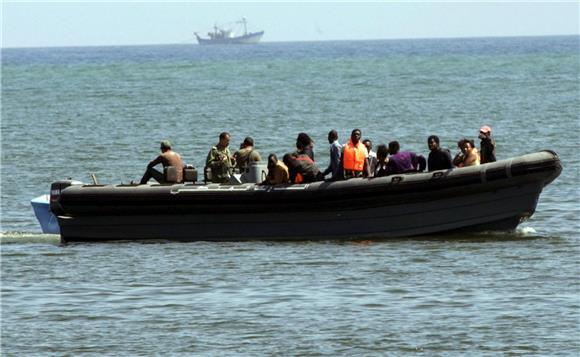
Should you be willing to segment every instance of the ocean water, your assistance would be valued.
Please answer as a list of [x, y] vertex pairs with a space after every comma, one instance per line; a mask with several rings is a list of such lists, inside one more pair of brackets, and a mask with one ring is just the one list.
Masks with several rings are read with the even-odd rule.
[[[265, 43], [254, 46], [203, 47], [191, 45], [2, 49], [1, 156], [1, 355], [415, 355], [576, 355], [580, 353], [579, 208], [580, 37], [548, 37], [288, 43]], [[557, 151], [565, 167], [562, 175], [542, 192], [536, 214], [514, 233], [467, 234], [387, 241], [321, 242], [156, 243], [76, 244], [61, 246], [57, 236], [41, 234], [28, 201], [47, 192], [51, 181], [69, 177], [87, 182], [92, 172], [105, 184], [139, 180], [147, 163], [158, 154], [158, 141], [169, 138], [187, 162], [201, 168], [206, 155], [222, 130], [232, 132], [232, 148], [249, 135], [262, 155], [292, 151], [297, 132], [306, 131], [315, 139], [315, 158], [322, 168], [328, 163], [327, 131], [336, 127], [343, 142], [356, 127], [376, 145], [398, 139], [403, 149], [427, 154], [426, 137], [438, 134], [443, 145], [455, 151], [458, 138], [476, 138], [480, 124], [491, 125], [498, 144], [497, 156], [501, 159], [545, 149]]]

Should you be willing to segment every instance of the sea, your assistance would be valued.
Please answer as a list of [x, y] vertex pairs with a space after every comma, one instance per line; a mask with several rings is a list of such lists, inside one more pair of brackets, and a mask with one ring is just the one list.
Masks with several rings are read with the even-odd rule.
[[[200, 46], [192, 44], [137, 46], [46, 48], [7, 48], [1, 50], [1, 356], [183, 355], [188, 356], [391, 356], [406, 355], [439, 356], [497, 355], [510, 356], [577, 356], [580, 352], [580, 269], [579, 229], [580, 37], [574, 36], [263, 43], [253, 46]], [[476, 140], [480, 125], [492, 126], [499, 160], [546, 149], [557, 152], [564, 166], [561, 176], [543, 190], [535, 214], [514, 232], [464, 233], [390, 240], [337, 241], [331, 236], [322, 241], [277, 242], [265, 241], [236, 242], [60, 244], [58, 235], [43, 235], [29, 203], [32, 198], [49, 192], [50, 182], [66, 178], [89, 182], [92, 173], [100, 183], [126, 183], [139, 180], [148, 162], [158, 154], [160, 140], [170, 140], [186, 162], [202, 169], [209, 148], [217, 143], [219, 132], [231, 132], [231, 147], [236, 149], [246, 136], [252, 136], [262, 157], [293, 151], [297, 133], [306, 131], [315, 141], [315, 160], [322, 169], [328, 164], [327, 131], [336, 128], [343, 143], [355, 127], [376, 146], [397, 139], [403, 149], [427, 155], [427, 136], [439, 135], [442, 146], [457, 152], [457, 141], [464, 137]]]

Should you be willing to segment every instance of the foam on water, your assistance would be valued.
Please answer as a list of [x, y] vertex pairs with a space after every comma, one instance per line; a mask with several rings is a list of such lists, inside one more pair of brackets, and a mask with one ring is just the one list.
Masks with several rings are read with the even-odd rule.
[[26, 232], [0, 232], [0, 244], [16, 244], [37, 243], [60, 244], [60, 235], [50, 234], [42, 234]]
[[532, 227], [518, 227], [515, 233], [522, 236], [530, 236], [537, 235], [537, 230]]

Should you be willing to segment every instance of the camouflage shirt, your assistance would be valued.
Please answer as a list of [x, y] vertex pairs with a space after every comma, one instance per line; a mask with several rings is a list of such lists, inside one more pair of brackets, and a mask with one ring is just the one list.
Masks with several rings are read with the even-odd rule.
[[222, 148], [214, 145], [209, 152], [206, 159], [206, 167], [209, 167], [211, 170], [211, 181], [215, 183], [226, 183], [229, 181], [230, 173], [230, 168], [233, 167], [233, 160], [230, 151], [228, 147]]

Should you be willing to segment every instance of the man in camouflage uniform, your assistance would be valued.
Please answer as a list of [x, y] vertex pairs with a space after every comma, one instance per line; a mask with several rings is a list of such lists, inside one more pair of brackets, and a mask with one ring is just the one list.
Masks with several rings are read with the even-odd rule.
[[235, 164], [229, 149], [230, 134], [226, 132], [222, 132], [219, 137], [219, 142], [216, 146], [212, 147], [207, 156], [206, 161], [206, 168], [209, 168], [211, 173], [211, 177], [210, 181], [214, 183], [228, 183], [229, 181], [231, 169]]

